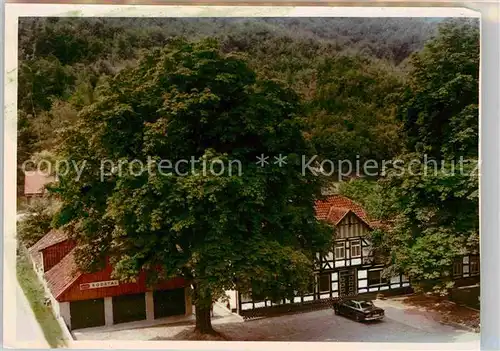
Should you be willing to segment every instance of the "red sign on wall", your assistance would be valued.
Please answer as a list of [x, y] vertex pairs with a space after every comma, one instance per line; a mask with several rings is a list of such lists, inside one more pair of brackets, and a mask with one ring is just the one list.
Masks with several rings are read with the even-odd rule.
[[80, 284], [80, 290], [86, 290], [91, 289], [102, 288], [120, 285], [118, 280], [111, 280], [109, 281], [105, 281], [95, 282]]

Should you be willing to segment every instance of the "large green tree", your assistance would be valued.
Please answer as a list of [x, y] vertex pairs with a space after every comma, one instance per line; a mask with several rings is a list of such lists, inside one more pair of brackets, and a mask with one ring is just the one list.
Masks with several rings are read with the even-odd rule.
[[[153, 279], [183, 276], [193, 288], [197, 330], [204, 333], [212, 332], [209, 309], [213, 300], [229, 289], [251, 292], [255, 297], [276, 300], [306, 290], [311, 276], [314, 253], [328, 247], [332, 237], [331, 229], [315, 220], [313, 204], [321, 188], [318, 178], [301, 172], [301, 155], [310, 155], [309, 147], [303, 136], [299, 102], [295, 92], [282, 88], [277, 82], [258, 79], [242, 57], [221, 52], [218, 43], [208, 40], [195, 43], [175, 40], [164, 48], [148, 52], [135, 68], [124, 69], [105, 86], [96, 101], [82, 111], [77, 125], [68, 129], [58, 151], [60, 157], [86, 167], [79, 177], [74, 169], [60, 176], [57, 188], [53, 189], [63, 204], [55, 219], [56, 225], [63, 226], [79, 242], [77, 258], [82, 269], [97, 269], [109, 256], [118, 278], [131, 279], [145, 269]], [[255, 163], [261, 154], [269, 155], [271, 163], [263, 167]], [[191, 163], [166, 169], [167, 161], [174, 163], [184, 159]], [[280, 154], [287, 157], [281, 167], [271, 161]], [[147, 163], [149, 171], [139, 172], [137, 160]]]
[[370, 159], [379, 161], [393, 157], [400, 151], [403, 142], [399, 137], [401, 130], [401, 122], [397, 120], [395, 115], [398, 93], [402, 85], [401, 73], [390, 67], [383, 61], [370, 59], [357, 55], [339, 55], [326, 58], [319, 63], [315, 71], [316, 83], [309, 106], [309, 122], [311, 139], [321, 157], [333, 160], [350, 160], [353, 164], [357, 160], [363, 162]]
[[400, 112], [400, 116], [404, 123], [407, 139], [407, 145], [410, 151], [418, 150], [436, 158], [464, 156], [469, 157], [477, 157], [478, 151], [478, 114], [479, 92], [479, 27], [476, 19], [469, 22], [448, 21], [440, 26], [439, 35], [433, 40], [427, 43], [423, 50], [414, 55], [411, 60], [412, 68], [409, 75], [409, 85], [404, 95]]
[[479, 61], [479, 33], [477, 23], [462, 23], [450, 22], [442, 25], [438, 36], [412, 58], [409, 87], [404, 95], [400, 113], [405, 123], [406, 139], [406, 149], [393, 162], [376, 185], [361, 181], [357, 181], [343, 188], [343, 192], [351, 194], [370, 206], [373, 215], [389, 222], [388, 230], [375, 232], [374, 243], [386, 254], [392, 270], [408, 274], [415, 286], [446, 294], [453, 286], [452, 267], [454, 259], [466, 253], [479, 253], [478, 144], [478, 83]]
[[432, 162], [427, 162], [422, 154], [410, 153], [401, 158], [408, 165], [413, 162], [413, 166], [404, 170], [393, 168], [388, 169], [386, 178], [381, 179], [382, 193], [390, 193], [392, 202], [390, 208], [393, 214], [391, 227], [378, 241], [388, 254], [389, 262], [394, 270], [407, 273], [417, 287], [445, 294], [453, 287], [452, 267], [454, 260], [468, 253], [477, 255], [479, 248], [479, 208], [477, 160], [465, 160], [454, 164], [449, 160], [437, 166]]

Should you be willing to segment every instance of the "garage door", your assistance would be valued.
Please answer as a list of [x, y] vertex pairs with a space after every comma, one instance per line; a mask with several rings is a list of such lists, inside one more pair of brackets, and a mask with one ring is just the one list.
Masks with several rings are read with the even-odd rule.
[[185, 303], [184, 288], [177, 289], [156, 291], [153, 292], [154, 306], [154, 319], [159, 318], [178, 315], [184, 315], [186, 310]]
[[104, 303], [104, 299], [96, 299], [92, 300], [87, 300], [70, 302], [71, 329], [75, 329], [93, 327], [101, 326], [105, 325]]
[[145, 297], [144, 292], [140, 294], [126, 295], [117, 296], [113, 297], [113, 318], [114, 324], [129, 322], [133, 321], [146, 320], [146, 314]]

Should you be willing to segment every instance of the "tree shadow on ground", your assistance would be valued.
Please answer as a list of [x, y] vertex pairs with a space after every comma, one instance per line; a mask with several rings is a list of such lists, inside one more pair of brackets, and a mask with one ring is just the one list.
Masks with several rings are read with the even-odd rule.
[[231, 341], [231, 339], [224, 334], [216, 331], [216, 334], [202, 334], [197, 331], [193, 328], [188, 328], [180, 332], [172, 337], [156, 337], [149, 340], [155, 341], [164, 340], [177, 340], [200, 341]]
[[423, 309], [431, 313], [432, 317], [439, 322], [447, 324], [453, 323], [479, 331], [480, 323], [480, 314], [479, 312], [464, 306], [462, 306], [450, 301], [446, 297], [431, 296], [420, 294], [409, 296], [401, 300], [404, 303], [415, 308]]

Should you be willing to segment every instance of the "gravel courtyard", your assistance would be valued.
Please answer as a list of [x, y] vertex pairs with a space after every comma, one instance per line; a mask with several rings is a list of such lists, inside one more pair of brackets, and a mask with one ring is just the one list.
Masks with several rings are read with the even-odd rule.
[[[341, 316], [337, 316], [329, 309], [297, 314], [291, 314], [236, 323], [225, 323], [218, 321], [214, 324], [214, 328], [231, 340], [238, 341], [329, 341], [352, 342], [422, 342], [429, 343], [478, 341], [479, 334], [464, 329], [442, 324], [438, 322], [427, 313], [411, 309], [397, 301], [382, 301], [376, 300], [375, 304], [385, 309], [386, 315], [385, 319], [379, 322], [359, 323]], [[157, 326], [153, 327], [109, 332], [104, 331], [82, 332], [75, 332], [77, 340], [185, 340], [192, 331], [193, 324], [178, 326]]]

